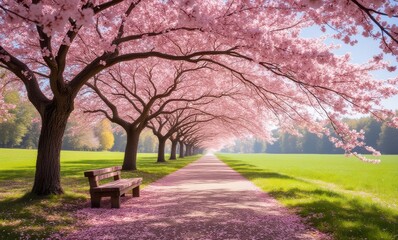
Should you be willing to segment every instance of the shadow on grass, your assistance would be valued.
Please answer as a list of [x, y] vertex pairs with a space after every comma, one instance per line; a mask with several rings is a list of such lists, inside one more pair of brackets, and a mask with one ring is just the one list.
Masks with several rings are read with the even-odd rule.
[[25, 236], [30, 236], [26, 239], [44, 239], [48, 236], [60, 230], [70, 230], [74, 220], [72, 213], [79, 209], [83, 208], [86, 198], [82, 196], [70, 194], [65, 194], [61, 196], [52, 196], [40, 197], [27, 193], [18, 198], [5, 198], [0, 201], [0, 222], [2, 222], [0, 226], [0, 239], [25, 239]]
[[[35, 167], [16, 168], [11, 170], [0, 170], [0, 239], [3, 240], [24, 238], [26, 234], [30, 235], [30, 239], [44, 239], [53, 233], [61, 231], [68, 231], [74, 227], [75, 219], [73, 214], [77, 210], [86, 207], [89, 197], [89, 186], [87, 178], [84, 177], [84, 171], [112, 166], [122, 165], [122, 159], [107, 159], [103, 160], [95, 159], [78, 160], [71, 160], [61, 161], [61, 183], [66, 193], [59, 196], [54, 196], [38, 197], [29, 193], [32, 187], [34, 178]], [[139, 170], [133, 171], [122, 171], [122, 178], [139, 177], [144, 177], [143, 185], [146, 185], [182, 167], [198, 158], [197, 156], [181, 159], [160, 165], [156, 163], [156, 156], [151, 157], [139, 157], [137, 162]]]
[[93, 159], [87, 159], [83, 160], [63, 161], [61, 163], [61, 175], [68, 176], [84, 176], [84, 171], [95, 169], [121, 165], [122, 163], [123, 162], [119, 159], [109, 159], [103, 160]]
[[0, 170], [0, 181], [5, 180], [11, 180], [23, 178], [26, 179], [32, 178], [33, 180], [34, 174], [34, 168], [26, 168], [20, 169], [16, 168], [18, 169], [8, 170]]
[[314, 190], [310, 191], [297, 188], [292, 188], [288, 190], [279, 190], [269, 191], [268, 193], [272, 196], [278, 199], [283, 198], [292, 198], [296, 199], [298, 198], [302, 198], [309, 195], [317, 196], [336, 197], [340, 197], [340, 195], [336, 193], [319, 189]]
[[223, 159], [227, 164], [247, 178], [255, 183], [266, 192], [289, 207], [307, 220], [312, 225], [322, 231], [333, 235], [334, 239], [398, 239], [398, 213], [393, 210], [359, 197], [340, 193], [324, 188], [313, 183], [309, 183], [293, 177], [273, 172], [268, 169], [261, 169], [238, 160], [228, 159]]
[[271, 172], [270, 170], [266, 169], [260, 169], [253, 165], [244, 163], [238, 163], [234, 162], [239, 160], [229, 160], [227, 161], [226, 161], [233, 169], [245, 175], [246, 177], [246, 175], [250, 176], [250, 180], [258, 178], [279, 179], [302, 181], [293, 177], [275, 172]]
[[[299, 203], [295, 204], [295, 207], [299, 208], [302, 215], [307, 216], [312, 223], [321, 230], [333, 233], [336, 239], [398, 239], [398, 215], [387, 210], [374, 205], [364, 203], [364, 202], [358, 199], [349, 199], [343, 196], [339, 196], [328, 200], [323, 199], [315, 200], [305, 203]], [[316, 196], [318, 194], [312, 193]]]

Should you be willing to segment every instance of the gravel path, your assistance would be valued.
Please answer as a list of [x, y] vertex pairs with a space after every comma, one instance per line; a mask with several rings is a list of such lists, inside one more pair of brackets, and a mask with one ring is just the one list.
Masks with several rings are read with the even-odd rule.
[[126, 197], [122, 201], [120, 209], [111, 209], [105, 203], [100, 210], [88, 208], [78, 212], [77, 216], [85, 228], [69, 235], [66, 239], [163, 239], [167, 240], [178, 239], [291, 239], [324, 239], [326, 236], [306, 226], [298, 216], [288, 212], [281, 204], [263, 192], [253, 184], [212, 155], [208, 155], [152, 184], [141, 191], [141, 197], [137, 198]]

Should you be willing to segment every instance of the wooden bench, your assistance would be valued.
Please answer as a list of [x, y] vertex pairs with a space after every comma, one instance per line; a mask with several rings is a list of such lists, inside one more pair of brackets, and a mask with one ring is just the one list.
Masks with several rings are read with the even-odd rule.
[[[133, 197], [139, 197], [139, 187], [142, 182], [142, 178], [121, 179], [121, 166], [112, 167], [106, 168], [87, 171], [84, 172], [84, 176], [88, 178], [90, 186], [91, 204], [92, 208], [100, 208], [100, 202], [102, 197], [111, 197], [111, 208], [120, 208], [120, 197], [125, 195], [128, 191], [132, 190]], [[113, 177], [114, 181], [100, 185], [100, 180], [106, 179]]]

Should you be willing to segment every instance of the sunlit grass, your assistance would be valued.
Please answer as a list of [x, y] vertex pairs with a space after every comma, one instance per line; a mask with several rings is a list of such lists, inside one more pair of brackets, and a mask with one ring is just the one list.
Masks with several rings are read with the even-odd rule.
[[[46, 237], [55, 232], [61, 231], [66, 232], [72, 228], [75, 221], [73, 214], [76, 210], [89, 206], [89, 189], [88, 180], [84, 177], [83, 172], [87, 170], [96, 169], [111, 166], [122, 165], [123, 153], [115, 152], [96, 152], [62, 151], [61, 156], [61, 179], [65, 194], [60, 196], [38, 197], [29, 194], [34, 180], [35, 161], [37, 152], [33, 150], [7, 149], [0, 149], [0, 239], [19, 239], [28, 234], [34, 239], [41, 239]], [[138, 171], [122, 171], [122, 178], [137, 177], [143, 177], [143, 185], [144, 187], [150, 183], [184, 166], [198, 158], [198, 156], [188, 157], [163, 163], [156, 163], [156, 154], [147, 154], [143, 153], [138, 155]]]
[[398, 239], [398, 156], [382, 156], [382, 164], [376, 165], [363, 163], [354, 158], [349, 158], [339, 155], [303, 155], [243, 154], [220, 154], [219, 157], [229, 165], [272, 196], [307, 219], [310, 224], [325, 232], [332, 234], [335, 239]]

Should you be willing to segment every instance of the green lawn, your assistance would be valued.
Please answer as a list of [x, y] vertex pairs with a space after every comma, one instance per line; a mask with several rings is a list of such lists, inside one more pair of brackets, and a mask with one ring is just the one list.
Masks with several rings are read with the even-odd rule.
[[[0, 149], [0, 239], [20, 239], [24, 234], [28, 234], [34, 239], [42, 239], [54, 232], [63, 231], [67, 231], [73, 228], [74, 219], [73, 212], [79, 209], [89, 206], [88, 181], [83, 175], [84, 170], [95, 169], [122, 164], [123, 153], [115, 152], [90, 152], [62, 151], [61, 156], [61, 179], [65, 194], [60, 196], [40, 197], [36, 197], [29, 194], [33, 183], [35, 166], [36, 150], [4, 149]], [[174, 161], [169, 161], [165, 163], [156, 163], [156, 154], [139, 154], [137, 163], [139, 171], [130, 172], [122, 171], [122, 178], [135, 177], [143, 177], [143, 186], [147, 185], [152, 182], [184, 166], [198, 158], [198, 156], [188, 157]]]
[[353, 157], [348, 158], [341, 155], [281, 154], [219, 154], [218, 157], [272, 196], [305, 218], [311, 224], [317, 228], [334, 236], [335, 239], [398, 239], [398, 156], [382, 156], [382, 162], [377, 165], [364, 163]]

